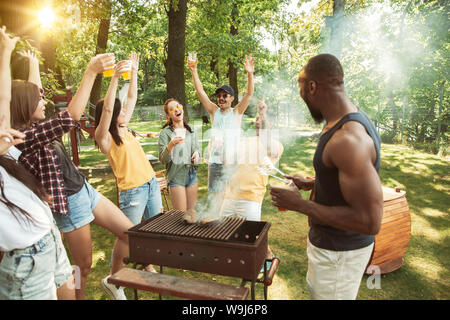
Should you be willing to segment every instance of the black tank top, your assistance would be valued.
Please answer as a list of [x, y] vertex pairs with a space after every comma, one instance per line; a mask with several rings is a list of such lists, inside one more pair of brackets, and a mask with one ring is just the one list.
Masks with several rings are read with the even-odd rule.
[[[322, 161], [322, 156], [324, 148], [335, 132], [341, 128], [347, 122], [352, 121], [356, 121], [362, 124], [373, 141], [376, 149], [376, 161], [374, 165], [377, 172], [379, 172], [380, 162], [380, 139], [373, 124], [366, 114], [361, 109], [358, 112], [350, 113], [346, 115], [334, 126], [320, 137], [316, 150], [313, 161], [315, 171], [314, 200], [317, 203], [329, 206], [348, 206], [342, 194], [339, 183], [338, 176], [338, 170], [335, 168], [329, 168], [324, 165]], [[309, 241], [315, 246], [324, 249], [336, 251], [345, 251], [359, 249], [367, 246], [374, 242], [374, 236], [350, 232], [334, 228], [319, 221], [311, 219], [309, 235]]]

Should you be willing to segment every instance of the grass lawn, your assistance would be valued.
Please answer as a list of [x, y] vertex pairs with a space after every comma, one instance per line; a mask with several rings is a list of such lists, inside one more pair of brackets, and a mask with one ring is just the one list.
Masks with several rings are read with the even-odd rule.
[[[407, 192], [406, 196], [410, 209], [412, 223], [411, 230], [411, 240], [401, 268], [381, 277], [381, 289], [369, 289], [367, 285], [368, 276], [364, 276], [359, 291], [358, 299], [368, 300], [395, 299], [450, 299], [450, 273], [448, 267], [450, 260], [450, 221], [449, 217], [450, 189], [449, 163], [446, 159], [417, 151], [407, 146], [383, 144], [382, 149], [381, 179], [384, 186], [393, 187], [399, 186]], [[305, 278], [307, 269], [306, 242], [308, 229], [306, 216], [292, 211], [280, 212], [270, 204], [270, 193], [266, 192], [262, 208], [262, 220], [270, 222], [269, 244], [273, 252], [280, 257], [281, 261], [273, 283], [269, 288], [269, 299], [290, 300], [298, 300], [309, 299]], [[86, 290], [86, 299], [111, 299], [101, 288], [100, 281], [109, 271], [109, 264], [114, 238], [109, 232], [91, 224], [93, 244], [93, 263]], [[300, 172], [306, 175], [313, 175], [312, 160], [317, 140], [313, 137], [293, 137], [283, 134], [284, 153], [280, 161], [280, 169], [288, 173]], [[115, 203], [116, 199], [115, 181], [105, 157], [96, 148], [80, 152], [81, 168], [96, 189]], [[165, 268], [165, 273], [181, 276], [238, 285], [241, 280], [215, 275]], [[207, 164], [201, 164], [199, 170], [199, 200], [206, 196], [207, 190]], [[158, 156], [157, 145], [157, 138], [142, 139], [145, 152]], [[161, 126], [160, 121], [130, 126], [137, 131], [159, 131]], [[157, 295], [140, 291], [140, 299], [158, 299]], [[256, 284], [256, 299], [263, 299], [262, 285]], [[126, 289], [126, 293], [129, 298], [133, 297], [132, 290]], [[156, 164], [154, 170], [164, 169], [160, 164]]]

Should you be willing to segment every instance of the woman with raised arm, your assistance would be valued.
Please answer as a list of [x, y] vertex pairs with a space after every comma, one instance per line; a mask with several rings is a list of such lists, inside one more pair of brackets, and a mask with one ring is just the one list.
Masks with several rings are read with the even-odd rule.
[[[156, 215], [162, 211], [162, 204], [160, 188], [155, 176], [155, 173], [141, 146], [135, 137], [128, 131], [127, 126], [133, 113], [137, 99], [137, 74], [139, 63], [139, 59], [136, 53], [132, 53], [128, 61], [122, 61], [118, 63], [111, 81], [105, 98], [97, 103], [95, 121], [96, 125], [95, 140], [100, 149], [107, 157], [115, 175], [118, 187], [120, 192], [119, 197], [120, 208], [135, 225], [141, 222], [143, 216], [147, 219]], [[131, 78], [126, 101], [123, 108], [119, 99], [115, 98], [120, 75], [131, 67]]]
[[194, 209], [197, 202], [198, 183], [197, 172], [197, 166], [200, 160], [200, 156], [197, 136], [188, 124], [184, 120], [184, 110], [182, 105], [175, 99], [168, 99], [163, 106], [167, 121], [160, 134], [159, 141], [159, 157], [162, 163], [166, 165], [167, 173], [168, 187], [174, 209], [184, 211], [190, 210]]
[[73, 284], [72, 268], [69, 261], [58, 230], [55, 223], [48, 203], [49, 197], [42, 186], [35, 177], [13, 159], [5, 155], [12, 147], [23, 142], [25, 135], [10, 128], [10, 116], [9, 107], [11, 96], [10, 57], [18, 38], [10, 38], [4, 27], [0, 29], [0, 88], [0, 300], [22, 299], [24, 300], [75, 299], [75, 288]]
[[[107, 53], [98, 55], [92, 58], [84, 74], [78, 90], [68, 105], [67, 110], [60, 112], [55, 116], [47, 120], [38, 122], [45, 119], [45, 107], [46, 103], [41, 90], [36, 83], [25, 81], [13, 81], [12, 86], [11, 113], [13, 127], [19, 130], [26, 135], [24, 143], [17, 145], [21, 152], [19, 160], [33, 175], [37, 177], [53, 199], [52, 212], [59, 228], [63, 232], [74, 263], [80, 269], [80, 285], [76, 292], [77, 299], [83, 299], [88, 275], [92, 264], [92, 244], [90, 230], [90, 221], [112, 232], [117, 237], [114, 248], [114, 257], [110, 273], [118, 272], [123, 266], [123, 258], [128, 255], [128, 237], [124, 232], [131, 228], [132, 224], [122, 212], [109, 200], [97, 192], [87, 181], [70, 159], [60, 138], [72, 129], [80, 127], [79, 120], [86, 106], [96, 76], [115, 62], [115, 55]], [[126, 299], [122, 287], [112, 292], [114, 299]], [[30, 63], [36, 63], [35, 59], [30, 59]], [[30, 66], [30, 71], [38, 69]]]

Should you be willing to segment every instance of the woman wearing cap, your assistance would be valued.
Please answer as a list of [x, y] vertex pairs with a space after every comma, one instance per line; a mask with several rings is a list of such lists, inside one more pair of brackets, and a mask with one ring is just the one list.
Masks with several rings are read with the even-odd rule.
[[167, 117], [167, 121], [162, 130], [159, 139], [159, 157], [161, 162], [166, 165], [168, 185], [169, 191], [174, 209], [184, 211], [190, 210], [194, 209], [197, 201], [198, 180], [197, 175], [197, 166], [200, 160], [198, 141], [196, 134], [188, 124], [184, 120], [184, 108], [177, 100], [170, 98], [164, 104], [164, 111]]

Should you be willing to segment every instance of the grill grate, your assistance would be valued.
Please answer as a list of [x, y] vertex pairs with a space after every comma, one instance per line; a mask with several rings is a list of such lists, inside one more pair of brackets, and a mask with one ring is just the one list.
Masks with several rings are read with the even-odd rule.
[[228, 240], [231, 236], [244, 222], [246, 218], [236, 217], [225, 217], [220, 223], [206, 227], [195, 224], [185, 224], [182, 219], [184, 212], [177, 210], [171, 210], [154, 218], [139, 228], [138, 231], [161, 234], [165, 234], [179, 236], [193, 237], [205, 239], [220, 240]]

